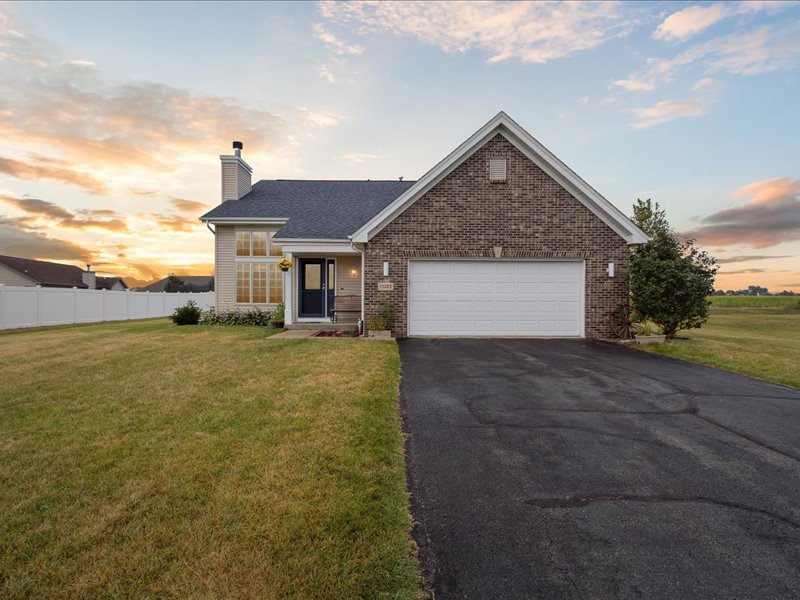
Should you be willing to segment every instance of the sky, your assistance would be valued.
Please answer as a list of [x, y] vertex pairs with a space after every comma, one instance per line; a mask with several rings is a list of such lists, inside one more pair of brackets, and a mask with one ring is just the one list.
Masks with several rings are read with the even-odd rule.
[[241, 140], [255, 179], [417, 179], [502, 109], [628, 215], [637, 197], [657, 201], [678, 231], [694, 238], [721, 261], [716, 287], [735, 290], [751, 284], [800, 291], [800, 4], [793, 2], [506, 3], [502, 2], [180, 3], [0, 3], [0, 254], [92, 266], [102, 274], [123, 276], [132, 286], [174, 273], [186, 275], [213, 273], [213, 236], [197, 218], [220, 201], [220, 154], [229, 154], [231, 140]]

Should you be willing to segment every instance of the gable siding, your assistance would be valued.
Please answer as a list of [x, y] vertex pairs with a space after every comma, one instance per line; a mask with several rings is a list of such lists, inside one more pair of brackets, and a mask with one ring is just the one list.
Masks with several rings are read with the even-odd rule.
[[10, 268], [3, 264], [0, 264], [0, 284], [19, 286], [33, 286], [37, 285], [37, 282]]
[[[381, 231], [366, 245], [364, 274], [365, 282], [366, 316], [378, 313], [381, 298], [389, 298], [397, 307], [397, 320], [394, 332], [399, 338], [407, 335], [407, 274], [409, 258], [494, 258], [494, 247], [501, 246], [503, 258], [533, 259], [570, 258], [585, 260], [585, 336], [590, 337], [609, 337], [608, 313], [627, 300], [627, 275], [630, 253], [626, 241], [518, 150], [499, 133]], [[489, 158], [506, 158], [507, 180], [502, 183], [489, 183]], [[377, 283], [386, 279], [382, 275], [382, 262], [390, 261], [390, 280], [395, 285], [392, 292], [378, 292]], [[610, 279], [605, 272], [609, 260], [616, 264], [616, 276]]]

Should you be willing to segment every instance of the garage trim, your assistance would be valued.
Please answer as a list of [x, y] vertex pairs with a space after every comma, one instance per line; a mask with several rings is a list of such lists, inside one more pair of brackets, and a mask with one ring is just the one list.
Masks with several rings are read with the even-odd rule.
[[[578, 258], [518, 258], [464, 257], [420, 257], [416, 258], [409, 258], [406, 262], [406, 309], [407, 329], [409, 337], [513, 337], [522, 338], [526, 337], [555, 338], [561, 337], [570, 338], [585, 338], [586, 316], [586, 260]], [[579, 306], [580, 332], [578, 336], [505, 336], [501, 335], [489, 336], [461, 336], [457, 335], [441, 336], [415, 335], [411, 333], [413, 329], [411, 310], [411, 269], [414, 262], [461, 262], [520, 263], [563, 262], [580, 264]]]

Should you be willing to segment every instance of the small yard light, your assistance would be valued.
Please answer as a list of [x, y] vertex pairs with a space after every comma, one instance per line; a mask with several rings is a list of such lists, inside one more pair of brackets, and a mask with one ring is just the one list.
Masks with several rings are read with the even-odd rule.
[[607, 272], [609, 277], [614, 277], [615, 267], [614, 263], [613, 262], [609, 262], [607, 268]]
[[388, 261], [384, 261], [383, 264], [383, 276], [389, 276], [389, 263]]

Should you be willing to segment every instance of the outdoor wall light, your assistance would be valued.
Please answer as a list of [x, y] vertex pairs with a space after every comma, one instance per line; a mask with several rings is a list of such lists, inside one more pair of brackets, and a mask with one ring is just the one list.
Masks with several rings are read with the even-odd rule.
[[383, 275], [384, 277], [389, 276], [389, 263], [388, 261], [384, 261], [383, 264]]
[[358, 270], [357, 268], [353, 268], [351, 271], [351, 276], [353, 277], [357, 277], [358, 275]]
[[609, 277], [614, 277], [615, 267], [614, 263], [613, 262], [609, 262], [607, 268], [607, 272]]

